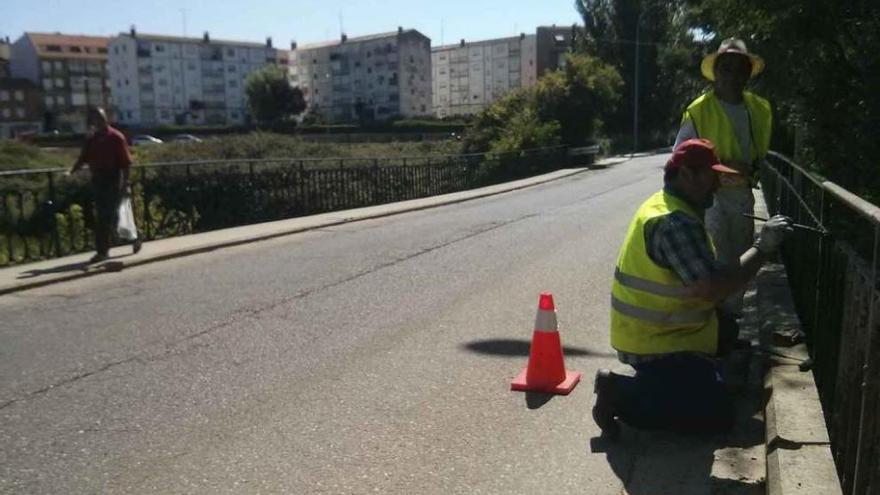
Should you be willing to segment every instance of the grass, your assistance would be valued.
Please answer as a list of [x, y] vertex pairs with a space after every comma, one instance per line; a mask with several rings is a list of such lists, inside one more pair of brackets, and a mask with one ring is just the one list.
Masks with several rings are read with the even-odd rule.
[[[221, 159], [300, 158], [369, 158], [455, 154], [462, 152], [458, 141], [393, 142], [389, 143], [333, 143], [311, 142], [296, 137], [272, 133], [255, 132], [243, 135], [232, 135], [206, 139], [202, 142], [168, 142], [161, 145], [142, 145], [131, 148], [135, 163], [145, 163]], [[53, 167], [70, 167], [80, 151], [75, 148], [40, 148], [32, 144], [11, 140], [0, 140], [0, 170], [8, 170]]]
[[31, 144], [13, 140], [2, 139], [0, 143], [0, 170], [10, 170], [57, 167], [68, 167], [72, 165], [80, 150], [68, 148], [40, 148]]

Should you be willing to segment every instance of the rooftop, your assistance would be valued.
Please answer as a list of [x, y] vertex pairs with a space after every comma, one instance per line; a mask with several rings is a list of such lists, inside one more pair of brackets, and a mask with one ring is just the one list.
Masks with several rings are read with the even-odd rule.
[[[121, 32], [118, 37], [126, 37], [151, 41], [160, 41], [176, 43], [196, 43], [200, 44], [205, 43], [204, 37], [186, 37], [165, 35], [149, 34], [144, 34], [137, 32], [133, 35], [129, 32]], [[244, 41], [228, 40], [209, 38], [209, 43], [216, 44], [240, 46], [258, 48], [268, 48], [265, 43], [260, 43]]]
[[75, 58], [99, 60], [106, 60], [107, 56], [106, 49], [109, 41], [108, 37], [81, 35], [74, 35], [58, 33], [39, 33], [29, 32], [24, 35], [29, 39], [36, 49], [38, 56], [42, 58]]
[[[414, 33], [423, 36], [425, 35], [414, 29], [400, 29], [402, 30], [374, 34], [355, 37], [346, 38], [345, 44], [357, 43], [362, 42], [378, 40], [389, 38], [396, 38], [398, 35]], [[342, 38], [328, 41], [314, 43], [298, 46], [296, 50], [303, 50], [334, 46], [343, 44]]]

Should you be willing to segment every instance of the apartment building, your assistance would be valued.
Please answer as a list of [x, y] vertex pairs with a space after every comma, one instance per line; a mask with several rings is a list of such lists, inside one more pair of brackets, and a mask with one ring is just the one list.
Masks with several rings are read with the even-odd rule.
[[26, 33], [11, 46], [10, 69], [12, 77], [27, 79], [43, 90], [43, 123], [45, 130], [59, 130], [65, 132], [82, 132], [86, 130], [87, 107], [92, 106], [108, 106], [110, 96], [106, 74], [107, 47], [108, 37], [69, 35], [58, 33]]
[[40, 89], [28, 79], [8, 78], [0, 78], [0, 138], [13, 138], [21, 134], [36, 133], [40, 131], [43, 118], [41, 95]]
[[431, 54], [432, 62], [432, 74], [433, 114], [438, 117], [464, 116], [477, 114], [488, 105], [506, 93], [517, 88], [534, 86], [541, 75], [549, 70], [556, 70], [564, 65], [564, 55], [573, 44], [573, 28], [538, 27], [535, 34], [486, 40], [468, 43], [463, 40], [456, 44], [434, 47]]
[[396, 32], [391, 32], [351, 38], [343, 34], [339, 40], [303, 46], [292, 45], [290, 56], [291, 81], [303, 91], [310, 112], [315, 112], [330, 122], [342, 122], [384, 120], [401, 117], [422, 117], [432, 115], [430, 39], [416, 30], [399, 28]]
[[120, 34], [109, 42], [109, 67], [113, 106], [119, 122], [130, 126], [183, 125], [240, 125], [248, 123], [250, 119], [245, 96], [245, 80], [252, 71], [274, 64], [285, 64], [289, 58], [288, 51], [273, 49], [271, 38], [267, 38], [265, 44], [211, 39], [207, 32], [200, 38], [191, 38], [141, 34], [132, 28], [130, 32]]

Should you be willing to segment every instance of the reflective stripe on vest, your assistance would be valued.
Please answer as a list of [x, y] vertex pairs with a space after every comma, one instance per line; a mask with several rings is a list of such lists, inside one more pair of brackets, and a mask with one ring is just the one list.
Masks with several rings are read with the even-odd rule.
[[696, 325], [703, 324], [710, 319], [715, 310], [689, 311], [665, 312], [647, 309], [625, 303], [612, 295], [612, 308], [627, 316], [660, 325]]
[[689, 297], [689, 289], [681, 285], [672, 285], [664, 284], [626, 274], [620, 271], [619, 267], [615, 267], [615, 278], [621, 285], [657, 295], [681, 299]]

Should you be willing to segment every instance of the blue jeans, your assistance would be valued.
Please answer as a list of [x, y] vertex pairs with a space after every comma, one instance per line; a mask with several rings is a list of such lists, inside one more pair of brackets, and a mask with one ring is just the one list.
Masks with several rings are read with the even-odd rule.
[[714, 362], [694, 354], [676, 354], [634, 366], [636, 370], [636, 377], [618, 376], [617, 388], [619, 395], [617, 415], [622, 422], [638, 429], [662, 429], [683, 432], [724, 432], [732, 427], [735, 415], [733, 398], [727, 390]]

